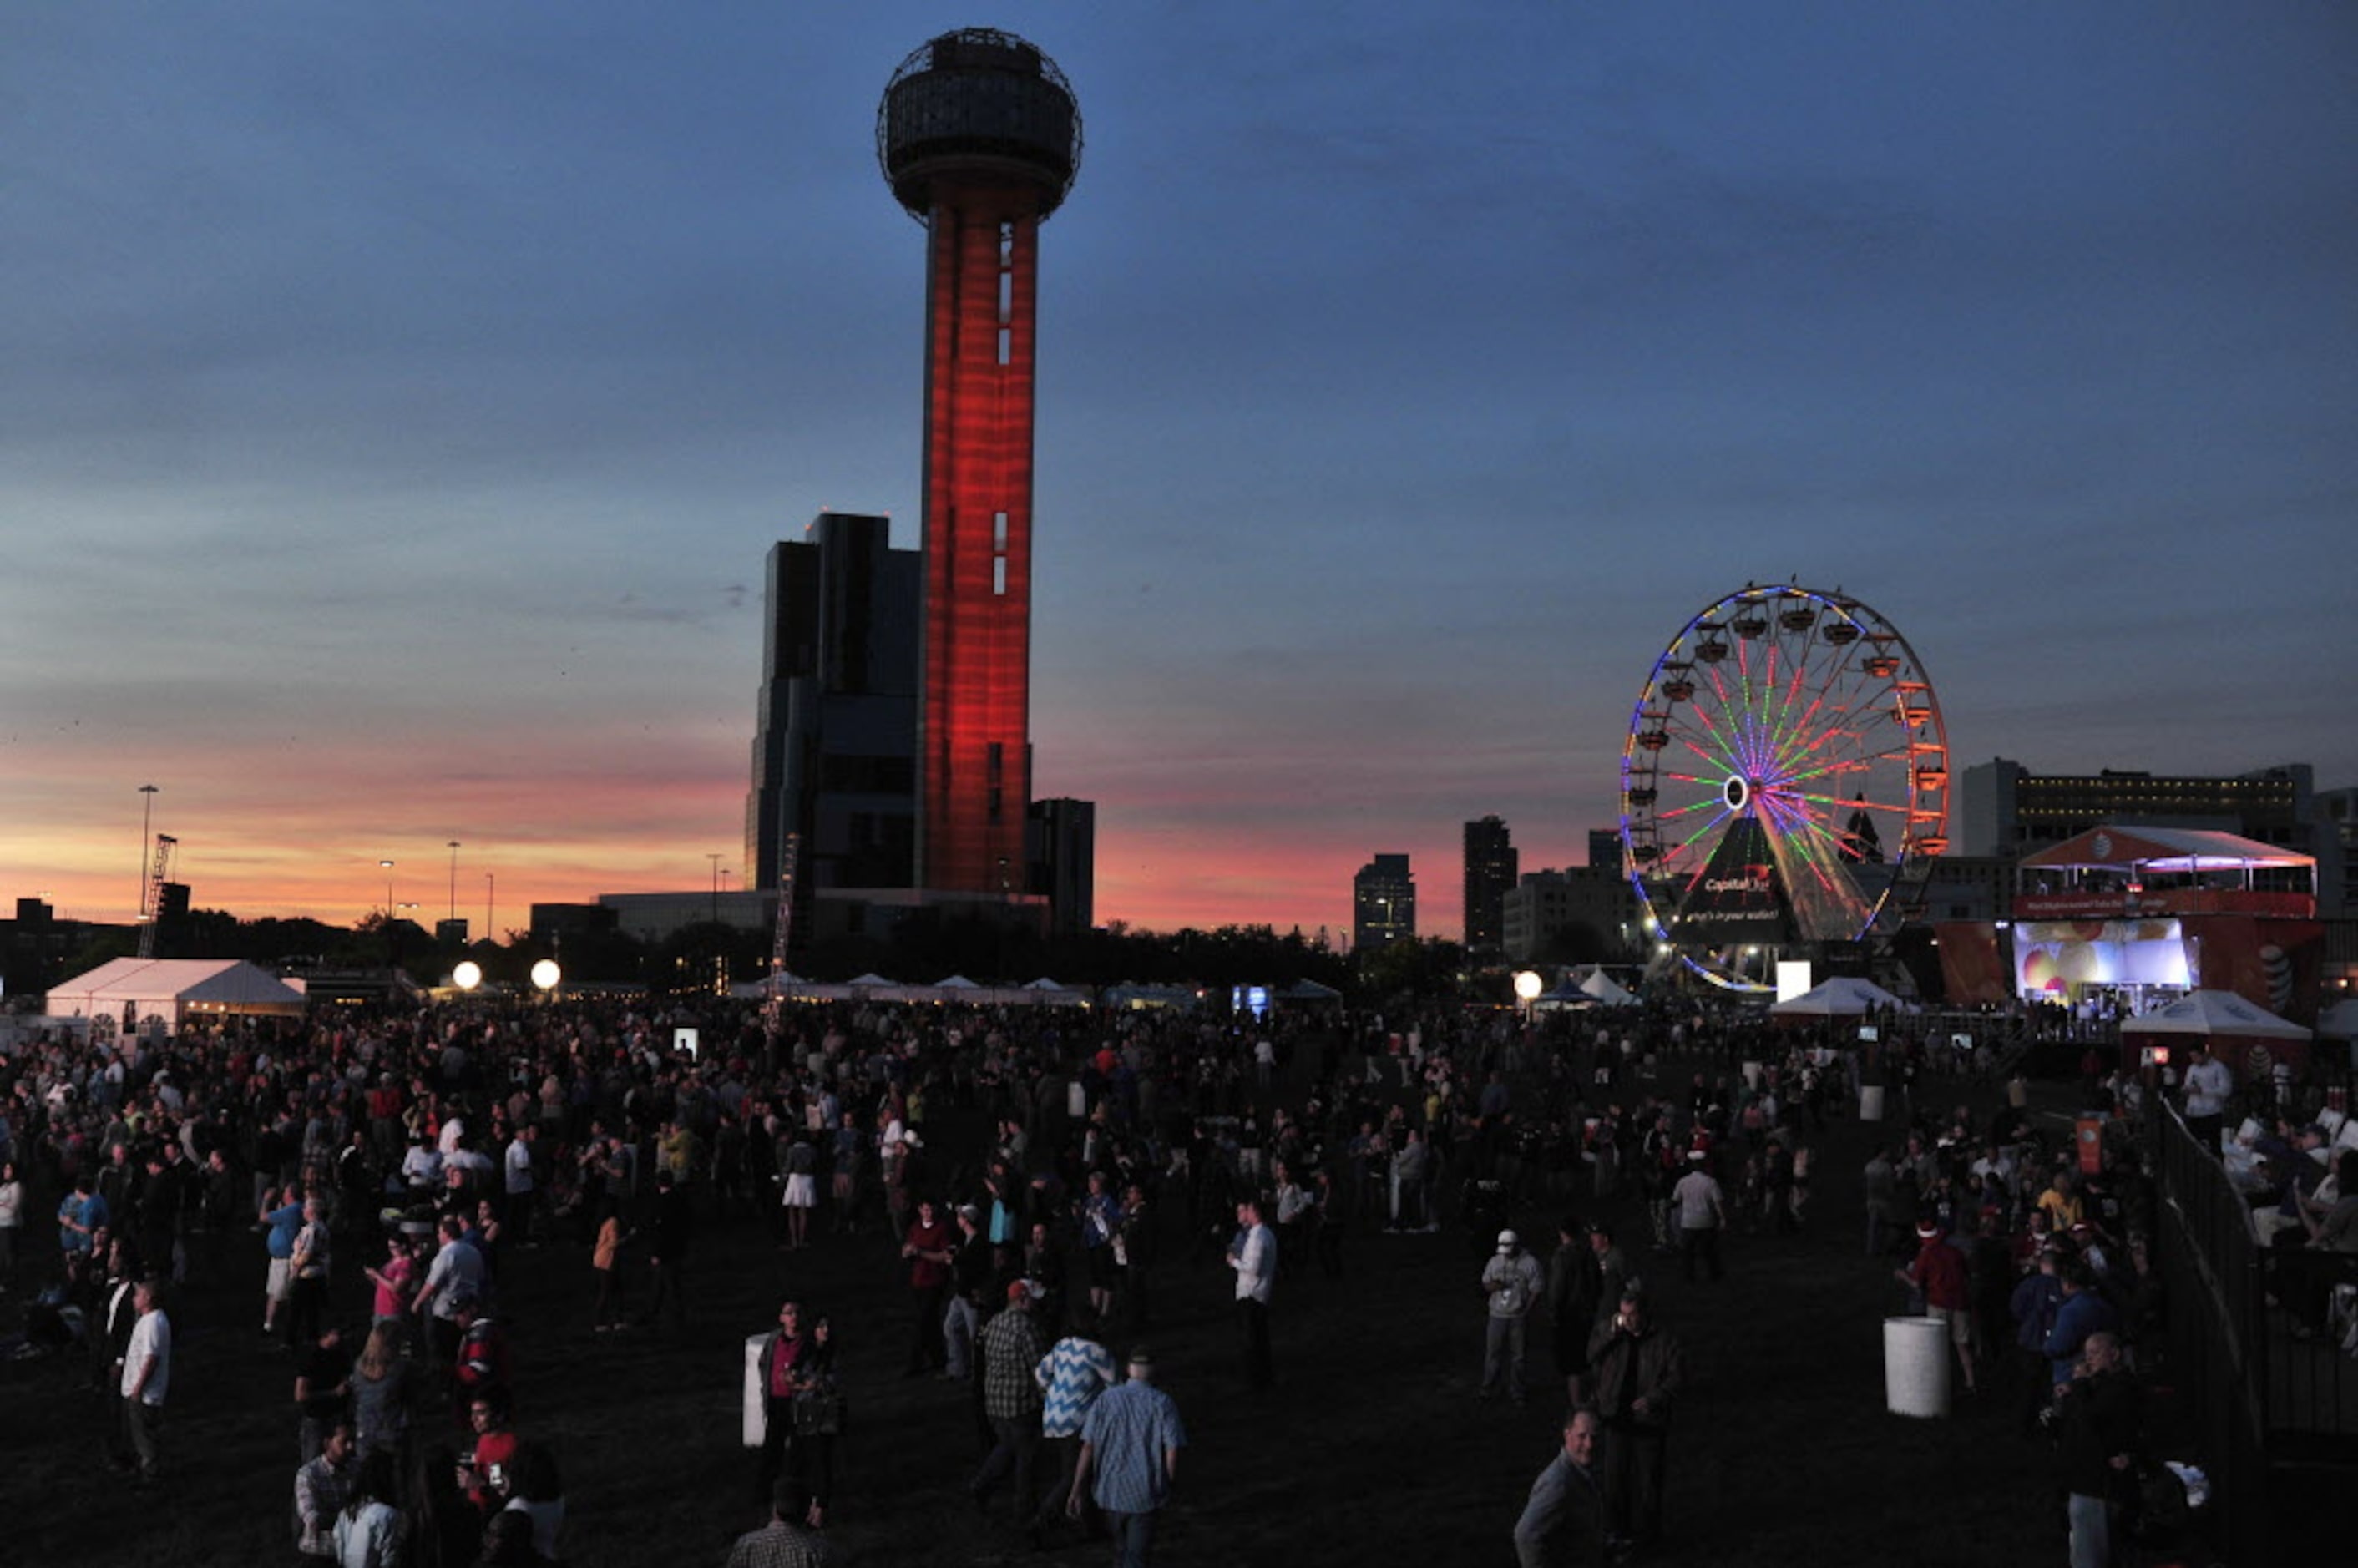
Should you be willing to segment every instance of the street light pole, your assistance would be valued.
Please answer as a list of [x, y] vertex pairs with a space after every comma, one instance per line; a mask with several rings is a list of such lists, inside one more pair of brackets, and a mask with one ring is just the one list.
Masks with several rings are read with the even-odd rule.
[[392, 917], [394, 896], [394, 879], [391, 875], [396, 862], [390, 859], [381, 859], [378, 865], [387, 872], [387, 890], [384, 903], [386, 918], [389, 924]]
[[712, 867], [711, 920], [715, 925], [719, 924], [718, 904], [719, 876], [719, 863], [723, 856], [721, 852], [707, 852], [707, 857]]
[[450, 919], [455, 923], [457, 919], [456, 907], [456, 886], [458, 852], [461, 846], [460, 841], [452, 840], [447, 844], [451, 853], [449, 885], [450, 894]]

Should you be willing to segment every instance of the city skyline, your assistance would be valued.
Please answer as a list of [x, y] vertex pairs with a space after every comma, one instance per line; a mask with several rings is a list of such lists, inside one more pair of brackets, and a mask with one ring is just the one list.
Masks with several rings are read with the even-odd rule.
[[1746, 8], [1583, 17], [1560, 8], [1199, 6], [1184, 16], [915, 5], [801, 17], [731, 8], [683, 27], [617, 4], [428, 16], [255, 3], [196, 16], [50, 10], [16, 19], [1, 199], [16, 247], [0, 319], [0, 485], [13, 525], [0, 601], [0, 903], [40, 896], [70, 919], [128, 920], [141, 891], [144, 784], [199, 907], [352, 921], [392, 900], [447, 914], [454, 839], [460, 914], [590, 896], [696, 886], [741, 842], [766, 552], [823, 508], [889, 514], [905, 548], [920, 518], [924, 254], [874, 166], [874, 108], [894, 64], [930, 36], [972, 23], [1022, 33], [1061, 64], [1087, 112], [1087, 181], [1043, 256], [1033, 651], [1033, 794], [1097, 802], [1099, 920], [1348, 930], [1351, 873], [1379, 846], [1427, 868], [1424, 929], [1455, 932], [1460, 824], [1501, 816], [1531, 868], [1581, 864], [1587, 829], [1611, 822], [1621, 736], [1650, 662], [1690, 615], [1750, 579], [1846, 589], [1903, 630], [1938, 688], [1956, 768], [2006, 755], [2050, 774], [2111, 766], [2191, 775], [2311, 762], [2320, 788], [2358, 783], [2358, 740], [2312, 717], [2348, 679], [2340, 556], [2358, 481], [2358, 215], [2346, 199], [2358, 114], [2343, 89], [2358, 24], [2322, 9], [2162, 17], [2131, 7]]

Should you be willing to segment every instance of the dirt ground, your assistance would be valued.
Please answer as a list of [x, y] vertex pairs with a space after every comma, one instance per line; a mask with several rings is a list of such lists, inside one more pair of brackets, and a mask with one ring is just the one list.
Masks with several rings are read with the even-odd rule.
[[[1531, 1481], [1552, 1454], [1563, 1401], [1535, 1334], [1531, 1397], [1521, 1410], [1476, 1399], [1485, 1311], [1476, 1281], [1489, 1246], [1454, 1223], [1436, 1235], [1351, 1234], [1340, 1281], [1303, 1267], [1281, 1280], [1271, 1317], [1279, 1388], [1258, 1404], [1244, 1395], [1227, 1269], [1166, 1250], [1152, 1341], [1191, 1439], [1154, 1552], [1163, 1564], [1511, 1563], [1510, 1530]], [[567, 1485], [564, 1560], [581, 1568], [723, 1562], [730, 1539], [762, 1519], [738, 1426], [742, 1346], [789, 1292], [834, 1317], [852, 1408], [830, 1537], [858, 1563], [1098, 1563], [1107, 1549], [1077, 1542], [1036, 1555], [1020, 1534], [976, 1514], [964, 1491], [981, 1454], [963, 1387], [903, 1377], [912, 1314], [893, 1249], [875, 1232], [788, 1255], [752, 1218], [706, 1224], [691, 1270], [687, 1335], [590, 1334], [587, 1250], [569, 1241], [514, 1256], [502, 1282], [514, 1336], [519, 1433], [554, 1444]], [[1639, 1262], [1661, 1319], [1685, 1339], [1690, 1379], [1670, 1444], [1667, 1543], [1650, 1561], [1695, 1564], [2018, 1564], [2063, 1561], [2061, 1530], [2049, 1516], [2046, 1452], [2015, 1434], [2008, 1400], [1985, 1393], [1935, 1422], [1885, 1411], [1881, 1320], [1902, 1306], [1887, 1264], [1862, 1258], [1860, 1171], [1877, 1129], [1841, 1119], [1821, 1138], [1810, 1225], [1801, 1236], [1731, 1235], [1724, 1283], [1686, 1285], [1674, 1258], [1650, 1254], [1631, 1199], [1604, 1206]], [[291, 1357], [260, 1335], [261, 1238], [240, 1233], [216, 1272], [181, 1292], [162, 1484], [133, 1491], [103, 1464], [104, 1405], [58, 1359], [0, 1362], [0, 1564], [193, 1564], [294, 1563], [288, 1520], [296, 1448]], [[335, 1299], [350, 1323], [364, 1322], [366, 1287], [349, 1258]], [[1517, 1214], [1518, 1227], [1552, 1245], [1554, 1214]], [[1941, 1104], [1994, 1105], [1995, 1089], [1942, 1091]], [[1694, 1064], [1669, 1061], [1662, 1079], [1682, 1084]], [[0, 1309], [0, 1328], [19, 1321], [21, 1293]]]

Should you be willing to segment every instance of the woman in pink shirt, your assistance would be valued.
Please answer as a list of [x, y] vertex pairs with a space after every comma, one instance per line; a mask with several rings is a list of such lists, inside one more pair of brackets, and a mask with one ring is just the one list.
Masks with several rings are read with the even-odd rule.
[[377, 1322], [403, 1319], [410, 1289], [415, 1281], [415, 1264], [404, 1238], [396, 1234], [388, 1238], [388, 1257], [384, 1269], [367, 1268], [364, 1271], [374, 1286], [373, 1318]]

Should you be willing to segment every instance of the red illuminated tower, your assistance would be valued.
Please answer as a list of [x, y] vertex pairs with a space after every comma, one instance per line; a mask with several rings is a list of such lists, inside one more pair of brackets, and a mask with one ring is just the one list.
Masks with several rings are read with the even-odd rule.
[[918, 878], [925, 889], [978, 892], [1023, 892], [1025, 816], [1031, 784], [1028, 708], [1037, 227], [1068, 191], [1080, 160], [1081, 125], [1076, 101], [1060, 70], [1035, 46], [1004, 32], [970, 28], [936, 38], [904, 59], [886, 88], [877, 121], [879, 157], [896, 199], [928, 229], [926, 396], [923, 495], [925, 579]]

